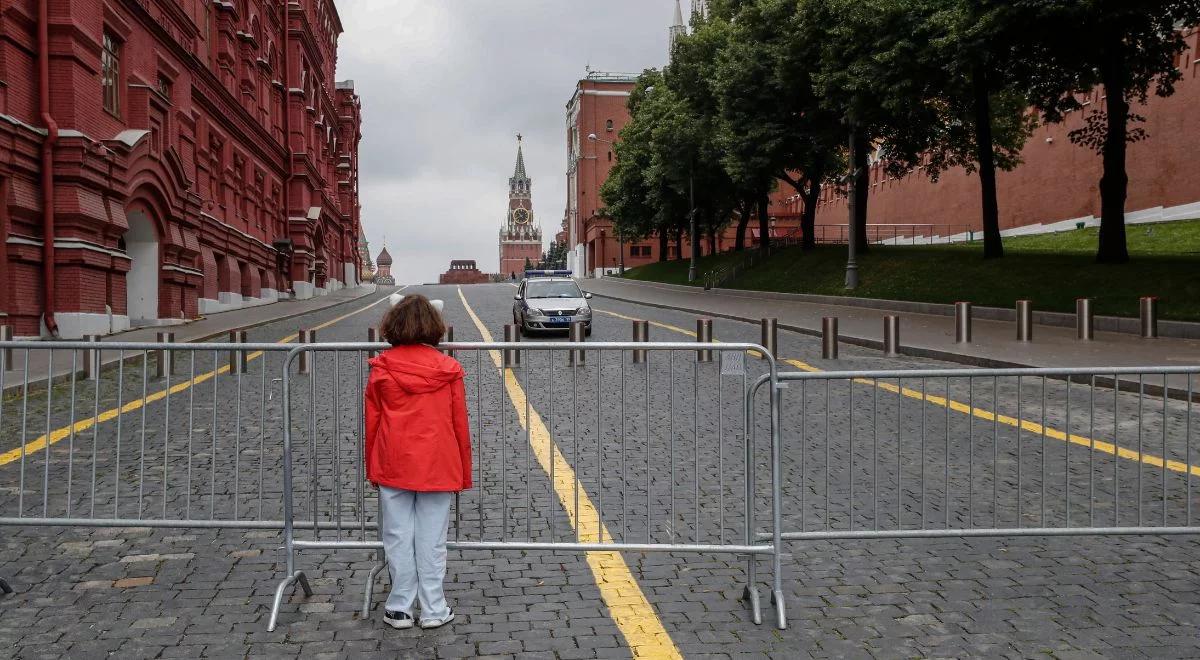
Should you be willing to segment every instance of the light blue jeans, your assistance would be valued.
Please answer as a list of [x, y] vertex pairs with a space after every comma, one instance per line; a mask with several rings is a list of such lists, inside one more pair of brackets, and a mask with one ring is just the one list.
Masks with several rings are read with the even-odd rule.
[[446, 572], [447, 549], [446, 544], [452, 492], [417, 492], [380, 486], [381, 535], [389, 565], [391, 578], [391, 591], [386, 603], [386, 610], [403, 612], [411, 616], [415, 598], [420, 601], [422, 619], [442, 619], [449, 615], [450, 609], [445, 599], [443, 585]]

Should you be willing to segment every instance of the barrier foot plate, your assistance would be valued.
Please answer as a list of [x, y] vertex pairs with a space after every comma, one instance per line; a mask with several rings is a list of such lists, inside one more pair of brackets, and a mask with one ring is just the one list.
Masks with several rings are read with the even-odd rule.
[[0, 593], [7, 594], [12, 594], [13, 590], [11, 587], [4, 579], [0, 578]]
[[278, 585], [276, 589], [267, 627], [268, 632], [272, 632], [276, 629], [277, 621], [286, 589], [294, 583], [298, 583], [304, 592], [306, 597], [312, 596], [312, 591], [305, 574], [301, 571], [297, 571], [289, 576]]
[[762, 612], [760, 596], [756, 587], [749, 585], [744, 590], [742, 599], [750, 604], [753, 624], [761, 625], [762, 621]]
[[776, 616], [776, 625], [779, 630], [784, 630], [787, 628], [786, 613], [786, 607], [782, 590], [776, 590], [772, 592], [772, 603]]
[[365, 620], [369, 618], [372, 601], [373, 588], [376, 579], [380, 572], [386, 567], [386, 563], [382, 561], [371, 568], [368, 574], [366, 581], [361, 618]]

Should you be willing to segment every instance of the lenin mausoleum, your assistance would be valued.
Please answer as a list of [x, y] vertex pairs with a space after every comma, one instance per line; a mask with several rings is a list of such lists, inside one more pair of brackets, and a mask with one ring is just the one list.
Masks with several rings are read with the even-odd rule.
[[0, 324], [14, 326], [17, 337], [102, 335], [136, 326], [165, 324], [289, 297], [307, 298], [358, 284], [362, 270], [357, 248], [360, 234], [357, 172], [361, 106], [352, 82], [335, 82], [337, 43], [343, 27], [331, 0], [5, 0], [0, 3], [0, 200]]

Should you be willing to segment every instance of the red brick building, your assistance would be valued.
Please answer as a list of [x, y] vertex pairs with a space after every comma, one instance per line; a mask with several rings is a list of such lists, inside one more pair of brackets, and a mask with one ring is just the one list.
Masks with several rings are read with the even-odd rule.
[[334, 83], [338, 39], [343, 29], [331, 0], [4, 0], [0, 10], [0, 283], [0, 323], [15, 325], [16, 335], [73, 337], [194, 318], [202, 314], [273, 302], [283, 296], [309, 297], [357, 283], [359, 220], [357, 154], [360, 137], [360, 104], [351, 82]]
[[515, 278], [522, 277], [527, 263], [537, 263], [541, 258], [543, 245], [541, 228], [536, 224], [532, 204], [532, 182], [526, 171], [521, 143], [522, 137], [518, 134], [518, 154], [513, 176], [509, 179], [509, 200], [504, 222], [500, 230], [499, 241], [499, 272], [503, 277]]
[[459, 285], [488, 283], [490, 280], [489, 276], [479, 271], [475, 261], [471, 260], [452, 260], [449, 270], [442, 274], [439, 278], [439, 284], [454, 284]]

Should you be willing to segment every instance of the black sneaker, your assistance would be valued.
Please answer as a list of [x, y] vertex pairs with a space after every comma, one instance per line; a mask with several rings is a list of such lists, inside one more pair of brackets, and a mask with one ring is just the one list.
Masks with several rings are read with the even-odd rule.
[[422, 618], [419, 624], [422, 629], [436, 629], [449, 623], [456, 617], [451, 609], [444, 618], [432, 618], [430, 619]]
[[410, 615], [400, 611], [385, 610], [384, 617], [384, 622], [388, 625], [396, 629], [411, 629], [414, 625], [414, 620]]

